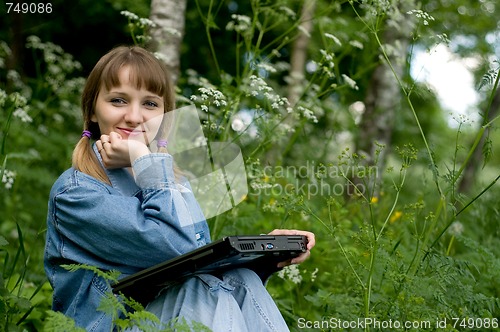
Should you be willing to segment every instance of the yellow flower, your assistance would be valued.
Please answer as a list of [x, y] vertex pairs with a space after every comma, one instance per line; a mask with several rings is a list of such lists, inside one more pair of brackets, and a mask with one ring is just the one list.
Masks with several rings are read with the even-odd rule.
[[378, 202], [378, 197], [375, 196], [371, 197], [370, 202], [370, 203], [375, 204]]
[[402, 217], [403, 213], [402, 211], [395, 211], [392, 215], [389, 220], [392, 224], [393, 223]]

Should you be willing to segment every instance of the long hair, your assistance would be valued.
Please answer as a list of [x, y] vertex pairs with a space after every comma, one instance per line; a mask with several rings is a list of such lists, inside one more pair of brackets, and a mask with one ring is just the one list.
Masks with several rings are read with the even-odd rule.
[[[121, 46], [113, 49], [103, 56], [97, 63], [89, 75], [83, 90], [81, 101], [83, 120], [83, 130], [91, 131], [91, 138], [82, 135], [73, 152], [72, 163], [74, 168], [110, 185], [108, 177], [92, 149], [91, 139], [98, 140], [101, 134], [98, 124], [91, 120], [95, 112], [96, 101], [102, 86], [109, 90], [120, 85], [119, 72], [125, 65], [130, 71], [130, 79], [137, 89], [143, 88], [164, 98], [164, 113], [172, 111], [175, 107], [175, 96], [169, 73], [165, 65], [150, 52], [138, 46]], [[168, 134], [161, 128], [159, 135], [163, 136]], [[164, 147], [157, 152], [167, 152]]]

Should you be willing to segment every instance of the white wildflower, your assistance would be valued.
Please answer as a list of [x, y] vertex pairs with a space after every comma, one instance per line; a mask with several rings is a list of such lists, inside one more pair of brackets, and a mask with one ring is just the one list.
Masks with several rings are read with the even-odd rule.
[[293, 10], [288, 7], [284, 6], [281, 6], [280, 5], [279, 10], [292, 19], [295, 19], [296, 15], [296, 14]]
[[288, 279], [294, 283], [297, 284], [301, 283], [302, 279], [303, 279], [299, 269], [298, 265], [292, 264], [294, 265], [288, 265], [278, 272], [278, 276], [283, 279]]
[[10, 56], [12, 54], [12, 50], [11, 49], [5, 41], [0, 41], [0, 54], [5, 54], [3, 55]]
[[165, 63], [168, 63], [169, 59], [162, 53], [160, 52], [156, 52], [152, 54], [156, 57], [154, 58], [156, 58], [161, 61]]
[[6, 189], [11, 189], [13, 185], [16, 175], [17, 174], [13, 171], [12, 171], [5, 169], [2, 178], [2, 184], [3, 182]]
[[0, 89], [0, 106], [3, 106], [4, 105], [6, 100], [7, 100], [7, 94], [4, 90]]
[[21, 108], [17, 108], [14, 112], [13, 115], [19, 118], [23, 122], [27, 123], [31, 123], [32, 122], [32, 118], [29, 116], [27, 112], [29, 108], [30, 107], [26, 106], [25, 109]]
[[[324, 58], [325, 61], [334, 63], [333, 62], [335, 55], [334, 53], [331, 53], [323, 49], [320, 49], [320, 52]], [[334, 66], [329, 65], [332, 67]]]
[[152, 20], [145, 18], [140, 18], [138, 23], [141, 28], [148, 27], [156, 27], [156, 22], [155, 24]]
[[324, 36], [334, 41], [338, 46], [342, 46], [342, 44], [339, 39], [335, 36], [329, 33], [325, 33]]
[[313, 111], [309, 109], [302, 106], [298, 106], [298, 109], [306, 119], [312, 120], [313, 121], [311, 122], [318, 123], [318, 120]]
[[27, 105], [27, 100], [24, 96], [17, 92], [15, 92], [9, 95], [9, 97], [10, 101], [13, 102], [15, 108], [21, 108]]
[[464, 227], [462, 223], [458, 221], [454, 221], [450, 226], [448, 230], [448, 232], [454, 236], [458, 236], [462, 234], [464, 230]]
[[230, 17], [234, 20], [230, 21], [226, 26], [226, 31], [231, 31], [242, 32], [249, 31], [251, 26], [251, 21], [250, 17], [244, 15], [240, 15], [234, 14]]
[[359, 89], [356, 82], [351, 78], [348, 76], [344, 74], [342, 74], [344, 81], [348, 86], [355, 90], [357, 90]]
[[139, 16], [131, 12], [127, 11], [121, 11], [120, 14], [126, 17], [131, 20], [138, 20], [139, 18]]
[[258, 65], [257, 63], [257, 68], [258, 68], [265, 71], [273, 73], [277, 72], [277, 70], [271, 65], [267, 63], [259, 63]]
[[364, 45], [360, 42], [356, 40], [351, 40], [349, 43], [350, 45], [354, 47], [362, 50], [364, 47]]
[[407, 12], [407, 14], [412, 15], [416, 15], [414, 16], [422, 20], [422, 23], [425, 25], [429, 25], [429, 22], [435, 20], [434, 17], [429, 14], [428, 13], [421, 10], [411, 10]]
[[298, 28], [300, 31], [301, 32], [307, 37], [310, 38], [311, 36], [309, 32], [306, 28], [301, 25], [299, 26], [298, 27]]
[[168, 27], [164, 27], [163, 30], [164, 31], [173, 36], [176, 37], [180, 38], [182, 35], [182, 34], [179, 30], [172, 28]]

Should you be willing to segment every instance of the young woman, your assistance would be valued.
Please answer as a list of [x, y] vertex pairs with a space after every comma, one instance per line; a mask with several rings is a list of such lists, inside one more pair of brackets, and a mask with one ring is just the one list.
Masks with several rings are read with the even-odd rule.
[[[45, 269], [53, 290], [53, 309], [73, 318], [78, 326], [84, 327], [89, 331], [110, 331], [113, 327], [112, 319], [97, 309], [105, 293], [111, 291], [106, 282], [91, 271], [82, 269], [70, 273], [60, 265], [77, 263], [93, 265], [102, 270], [119, 270], [124, 277], [196, 248], [210, 242], [210, 233], [201, 211], [193, 195], [175, 174], [172, 157], [167, 151], [160, 124], [155, 119], [174, 109], [174, 94], [166, 67], [150, 53], [139, 47], [119, 47], [112, 50], [100, 59], [90, 74], [83, 91], [82, 100], [84, 132], [73, 153], [73, 166], [62, 174], [55, 183], [50, 193], [47, 222], [48, 226], [45, 253]], [[215, 331], [286, 331], [287, 327], [275, 304], [256, 273], [247, 269], [235, 269], [218, 277], [207, 274], [191, 277], [181, 284], [164, 289], [146, 308], [166, 323], [177, 316], [189, 322], [200, 322]], [[282, 265], [304, 262], [315, 243], [313, 233], [293, 230], [275, 230], [270, 234], [300, 234], [308, 236], [308, 252], [288, 262], [279, 263]], [[147, 145], [154, 140], [158, 141], [159, 150], [153, 154]], [[268, 275], [276, 268], [270, 267]]]

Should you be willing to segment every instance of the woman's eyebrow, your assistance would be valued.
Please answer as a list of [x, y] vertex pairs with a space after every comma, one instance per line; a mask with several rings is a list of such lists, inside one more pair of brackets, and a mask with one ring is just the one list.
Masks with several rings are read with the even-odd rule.
[[[118, 90], [111, 90], [107, 91], [107, 94], [113, 94], [123, 96], [128, 96], [128, 93]], [[151, 98], [160, 100], [161, 102], [163, 99], [162, 97], [155, 94], [149, 94], [143, 97], [144, 98], [151, 99]]]
[[163, 100], [163, 98], [157, 95], [153, 95], [155, 94], [151, 95], [148, 95], [143, 98], [152, 98], [160, 100]]

